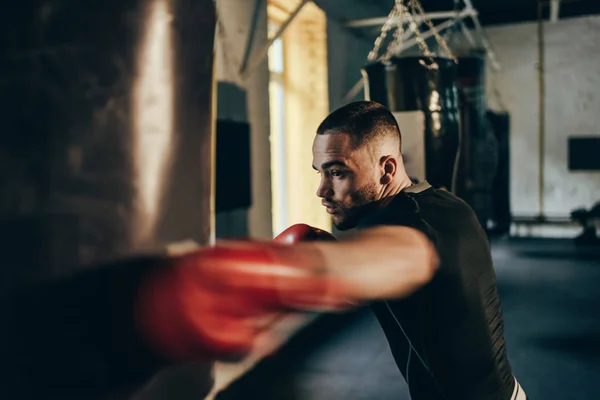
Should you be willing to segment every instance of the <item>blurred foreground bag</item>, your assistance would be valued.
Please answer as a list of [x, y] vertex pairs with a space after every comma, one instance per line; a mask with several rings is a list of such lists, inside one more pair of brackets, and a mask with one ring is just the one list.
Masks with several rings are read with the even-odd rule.
[[[206, 245], [212, 237], [213, 171], [213, 56], [215, 25], [215, 13], [213, 0], [77, 0], [19, 1], [0, 0], [0, 191], [0, 252], [2, 259], [0, 270], [0, 292], [4, 293], [34, 281], [67, 274], [91, 264], [115, 260], [135, 253], [160, 250], [168, 243], [187, 239]], [[203, 398], [202, 391], [208, 391], [207, 366], [167, 374], [179, 389], [169, 395], [168, 399]], [[98, 363], [94, 349], [90, 349], [89, 364]], [[161, 393], [161, 379], [153, 382], [154, 393]], [[149, 390], [142, 398], [162, 398]], [[90, 393], [79, 398], [94, 398], [94, 393]], [[93, 365], [99, 371], [103, 365]]]

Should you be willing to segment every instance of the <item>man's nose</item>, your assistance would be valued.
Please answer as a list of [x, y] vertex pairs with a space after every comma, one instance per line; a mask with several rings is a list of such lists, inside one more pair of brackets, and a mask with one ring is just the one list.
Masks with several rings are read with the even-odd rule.
[[322, 178], [316, 193], [319, 198], [325, 198], [332, 197], [333, 193], [333, 191], [330, 184], [329, 183], [325, 178]]

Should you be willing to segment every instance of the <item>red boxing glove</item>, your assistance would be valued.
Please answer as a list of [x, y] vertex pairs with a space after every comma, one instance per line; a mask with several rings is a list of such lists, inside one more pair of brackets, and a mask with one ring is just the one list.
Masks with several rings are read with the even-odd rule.
[[227, 244], [206, 248], [190, 254], [170, 259], [166, 268], [161, 268], [151, 273], [140, 285], [136, 313], [138, 324], [142, 334], [157, 351], [171, 359], [182, 362], [243, 356], [250, 351], [258, 334], [262, 331], [259, 321], [273, 313], [295, 309], [312, 310], [325, 309], [334, 310], [347, 308], [341, 284], [323, 270], [324, 262], [319, 252], [311, 246], [290, 246], [273, 243], [253, 242], [232, 242]]
[[335, 241], [337, 240], [333, 235], [326, 231], [311, 226], [306, 224], [296, 224], [291, 226], [274, 238], [273, 241], [281, 243], [293, 244], [304, 241]]

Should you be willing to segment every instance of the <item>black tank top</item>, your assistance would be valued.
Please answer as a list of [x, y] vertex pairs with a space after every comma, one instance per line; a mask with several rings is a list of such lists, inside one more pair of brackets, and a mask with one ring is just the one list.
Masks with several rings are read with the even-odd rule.
[[400, 225], [413, 227], [427, 235], [434, 244], [440, 257], [440, 266], [433, 281], [406, 299], [375, 303], [372, 307], [384, 331], [397, 364], [408, 384], [412, 400], [507, 400], [511, 398], [515, 382], [507, 356], [503, 330], [504, 326], [491, 255], [486, 235], [471, 208], [464, 202], [449, 192], [433, 189], [426, 182], [411, 187], [399, 194], [385, 207], [363, 218], [358, 229], [381, 225]]

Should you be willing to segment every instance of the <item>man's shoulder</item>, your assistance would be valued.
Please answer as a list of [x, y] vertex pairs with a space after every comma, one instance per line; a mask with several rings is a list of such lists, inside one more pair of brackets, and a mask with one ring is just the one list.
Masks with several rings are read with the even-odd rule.
[[363, 216], [359, 221], [358, 228], [366, 228], [374, 226], [389, 225], [395, 225], [412, 226], [419, 218], [420, 208], [417, 200], [413, 198], [403, 191], [388, 201], [385, 205], [381, 206], [377, 209], [370, 212]]
[[468, 213], [472, 212], [472, 208], [463, 200], [456, 195], [444, 189], [437, 189], [431, 188], [428, 190], [422, 192], [415, 196], [414, 196], [417, 201], [422, 207], [422, 211], [427, 211], [427, 209], [423, 210], [423, 206], [432, 206], [446, 210], [452, 210], [459, 213], [464, 212]]
[[427, 185], [417, 189], [403, 191], [397, 195], [387, 205], [364, 216], [360, 221], [358, 227], [363, 228], [378, 225], [400, 225], [411, 226], [423, 230], [423, 224], [433, 220], [458, 221], [464, 222], [476, 218], [472, 208], [464, 201], [452, 193], [442, 189], [436, 189]]
[[421, 209], [421, 215], [424, 217], [442, 218], [450, 220], [458, 220], [463, 221], [472, 219], [473, 221], [477, 220], [476, 214], [470, 205], [465, 201], [456, 195], [448, 191], [441, 189], [433, 189], [425, 193], [424, 192], [418, 201]]

